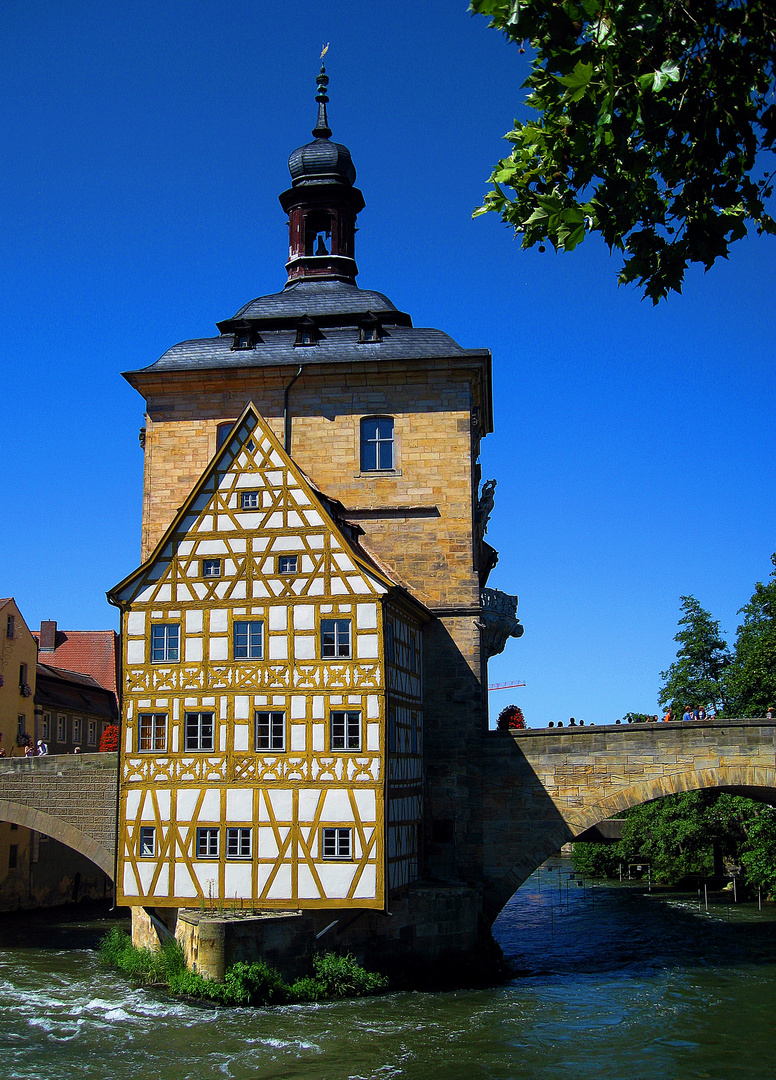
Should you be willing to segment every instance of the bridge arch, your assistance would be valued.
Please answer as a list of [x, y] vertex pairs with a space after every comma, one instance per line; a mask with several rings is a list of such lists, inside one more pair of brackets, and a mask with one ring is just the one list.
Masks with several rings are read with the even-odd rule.
[[50, 755], [37, 758], [8, 758], [0, 761], [0, 819], [47, 835], [86, 857], [113, 881], [118, 773], [117, 753], [89, 753], [80, 755]]
[[41, 810], [8, 800], [0, 800], [0, 820], [12, 823], [46, 835], [90, 859], [112, 882], [114, 878], [114, 851], [105, 847], [74, 825]]
[[[732, 720], [705, 724], [646, 725], [585, 729], [580, 732], [521, 732], [506, 743], [493, 740], [489, 748], [489, 778], [485, 782], [485, 878], [484, 907], [492, 921], [532, 872], [561, 847], [604, 819], [637, 805], [680, 792], [709, 788], [728, 789], [767, 801], [776, 800], [776, 726], [773, 722]], [[496, 819], [503, 814], [506, 789], [511, 789], [514, 802], [519, 802], [519, 817], [507, 828]]]

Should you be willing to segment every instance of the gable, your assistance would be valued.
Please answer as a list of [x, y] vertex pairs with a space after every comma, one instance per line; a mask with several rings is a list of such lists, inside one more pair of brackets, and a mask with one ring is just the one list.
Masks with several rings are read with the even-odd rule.
[[[305, 476], [286, 453], [254, 406], [249, 405], [147, 562], [109, 594], [109, 599], [123, 606], [130, 603], [207, 605], [232, 601], [285, 600], [320, 597], [375, 597], [388, 591], [392, 583], [366, 564], [327, 513]], [[205, 562], [218, 563], [217, 573], [208, 574]]]

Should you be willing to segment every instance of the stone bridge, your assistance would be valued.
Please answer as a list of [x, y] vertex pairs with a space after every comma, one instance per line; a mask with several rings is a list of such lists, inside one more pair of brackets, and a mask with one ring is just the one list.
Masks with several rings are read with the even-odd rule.
[[722, 788], [776, 804], [776, 721], [760, 719], [553, 728], [489, 733], [485, 741], [483, 768], [483, 853], [486, 914], [493, 920], [516, 890], [547, 857], [598, 822], [632, 806], [677, 792], [710, 787]]
[[0, 760], [0, 819], [46, 834], [87, 857], [113, 881], [117, 798], [117, 753], [95, 753], [78, 755], [51, 755], [39, 758], [8, 758]]
[[[601, 726], [486, 733], [483, 748], [483, 832], [482, 860], [485, 912], [492, 920], [530, 874], [564, 844], [620, 810], [670, 794], [705, 787], [723, 788], [776, 804], [776, 721], [758, 719]], [[116, 814], [117, 753], [0, 759], [0, 818], [44, 833], [85, 855], [113, 879]]]

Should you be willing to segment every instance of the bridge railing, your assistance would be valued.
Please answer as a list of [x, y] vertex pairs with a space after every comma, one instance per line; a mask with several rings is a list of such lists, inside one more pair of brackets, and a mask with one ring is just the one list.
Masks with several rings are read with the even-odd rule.
[[517, 738], [541, 735], [554, 736], [595, 734], [597, 732], [616, 733], [635, 732], [654, 733], [679, 729], [718, 729], [731, 726], [743, 726], [776, 727], [776, 718], [732, 718], [717, 717], [704, 721], [646, 721], [619, 724], [611, 723], [604, 724], [590, 723], [570, 725], [566, 723], [559, 727], [528, 727], [524, 729], [509, 729], [505, 731], [490, 730], [489, 735], [499, 737], [508, 734]]
[[0, 775], [27, 773], [60, 775], [67, 771], [91, 771], [118, 768], [118, 752], [103, 753], [67, 754], [55, 755], [51, 754], [38, 757], [8, 757], [0, 759]]

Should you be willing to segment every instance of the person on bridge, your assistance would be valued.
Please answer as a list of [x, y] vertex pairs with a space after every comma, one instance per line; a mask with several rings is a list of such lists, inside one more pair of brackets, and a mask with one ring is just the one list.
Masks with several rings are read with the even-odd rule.
[[42, 740], [38, 740], [37, 745], [37, 756], [44, 756], [48, 755], [48, 748], [46, 743]]
[[691, 721], [693, 718], [692, 711], [689, 705], [685, 707], [683, 717], [682, 716], [683, 721]]
[[[776, 715], [775, 711], [773, 706], [770, 706], [766, 713], [766, 719], [774, 719]], [[1, 740], [1, 735], [0, 738]]]
[[663, 722], [671, 722], [674, 718], [672, 710], [670, 706], [667, 711], [663, 718]]
[[701, 721], [707, 720], [707, 714], [704, 706], [702, 704], [697, 711], [697, 719]]

